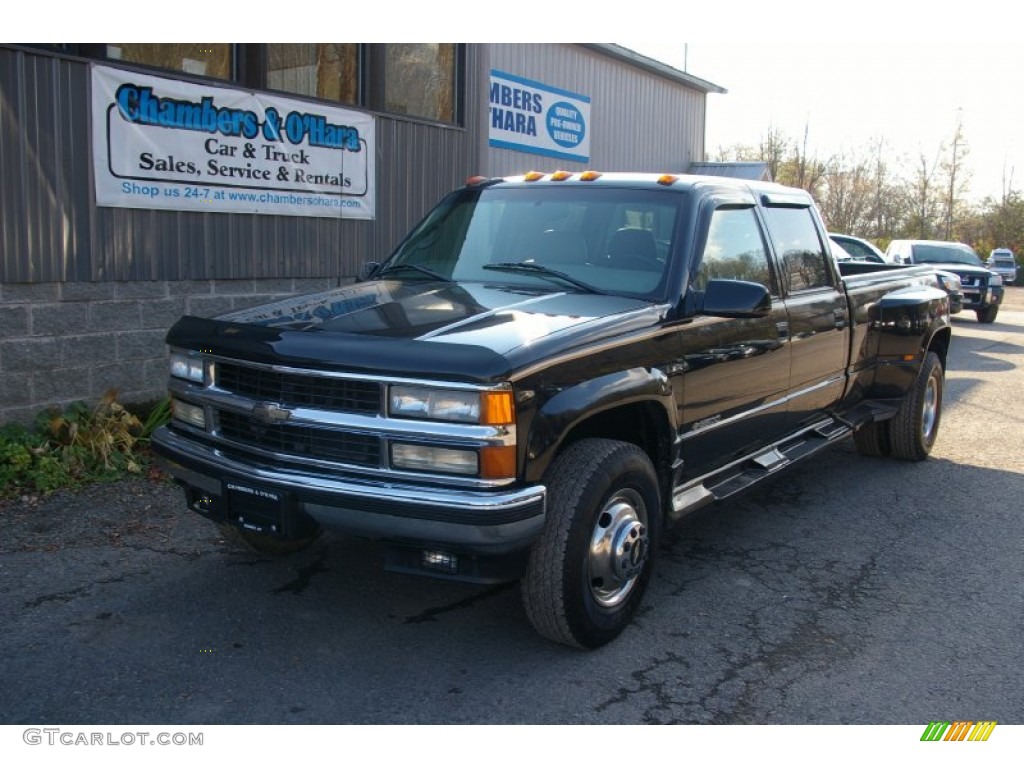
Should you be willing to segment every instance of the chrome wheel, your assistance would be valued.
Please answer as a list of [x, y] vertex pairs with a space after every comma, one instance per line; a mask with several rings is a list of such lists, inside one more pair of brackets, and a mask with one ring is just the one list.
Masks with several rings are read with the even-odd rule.
[[925, 356], [915, 384], [906, 394], [897, 414], [887, 423], [892, 456], [901, 460], [920, 461], [927, 458], [937, 437], [940, 427], [943, 391], [943, 371], [941, 361], [935, 352], [928, 352]]
[[598, 515], [592, 532], [588, 553], [588, 571], [591, 594], [596, 602], [604, 608], [614, 608], [626, 600], [636, 584], [649, 556], [649, 542], [647, 530], [647, 510], [642, 497], [636, 490], [622, 489], [613, 494]]
[[540, 634], [554, 641], [581, 648], [597, 648], [611, 641], [623, 631], [639, 607], [654, 570], [661, 520], [658, 476], [649, 456], [637, 445], [604, 438], [584, 438], [566, 447], [545, 473], [548, 499], [544, 531], [533, 544], [522, 583], [523, 606], [530, 621]]
[[929, 376], [925, 392], [923, 397], [921, 419], [922, 437], [925, 443], [929, 444], [933, 441], [934, 437], [933, 433], [937, 423], [939, 404], [939, 394], [935, 376]]

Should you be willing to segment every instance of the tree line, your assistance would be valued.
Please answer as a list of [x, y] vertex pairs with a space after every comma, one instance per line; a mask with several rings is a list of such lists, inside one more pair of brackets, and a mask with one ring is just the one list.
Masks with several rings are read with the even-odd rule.
[[739, 145], [719, 149], [714, 161], [757, 161], [766, 163], [773, 181], [807, 190], [816, 200], [829, 231], [854, 235], [874, 241], [882, 250], [894, 239], [924, 239], [960, 241], [972, 245], [984, 259], [993, 247], [1011, 248], [1024, 265], [1024, 196], [1013, 188], [1012, 174], [1004, 178], [1000, 198], [986, 197], [978, 203], [967, 198], [970, 171], [967, 161], [970, 151], [959, 120], [949, 140], [942, 142], [932, 154], [921, 150], [914, 155], [896, 156], [883, 137], [874, 139], [862, 148], [824, 157], [808, 147], [808, 127], [802, 137], [793, 137], [771, 126], [757, 146]]

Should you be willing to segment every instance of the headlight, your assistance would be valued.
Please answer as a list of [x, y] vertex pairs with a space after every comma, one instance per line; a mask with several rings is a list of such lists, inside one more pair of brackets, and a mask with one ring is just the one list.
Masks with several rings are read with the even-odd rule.
[[995, 287], [1003, 285], [1002, 277], [997, 274], [993, 274], [990, 279], [989, 284], [990, 287]]
[[191, 381], [196, 383], [203, 384], [205, 380], [203, 358], [186, 352], [172, 352], [170, 355], [170, 375], [174, 377]]
[[482, 424], [500, 425], [513, 423], [513, 414], [511, 390], [494, 391], [450, 390], [413, 386], [395, 385], [390, 388], [389, 403], [389, 414], [398, 417]]
[[950, 292], [959, 292], [961, 285], [961, 283], [958, 277], [947, 275], [937, 275], [939, 280], [944, 289]]

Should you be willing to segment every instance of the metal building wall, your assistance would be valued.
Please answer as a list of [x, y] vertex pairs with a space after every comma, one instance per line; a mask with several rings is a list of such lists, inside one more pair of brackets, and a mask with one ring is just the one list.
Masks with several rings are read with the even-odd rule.
[[481, 98], [486, 98], [486, 73], [476, 61], [480, 46], [466, 46], [464, 127], [452, 127], [387, 116], [377, 116], [377, 220], [370, 222], [322, 218], [104, 208], [93, 205], [89, 135], [88, 62], [0, 46], [0, 283], [295, 278], [354, 276], [363, 260], [382, 258], [408, 229], [443, 195], [461, 184], [481, 167]]
[[[491, 44], [487, 46], [489, 60], [481, 87], [485, 89], [491, 68], [591, 97], [591, 158], [589, 163], [581, 163], [499, 148], [488, 147], [486, 174], [496, 176], [518, 174], [530, 170], [584, 170], [588, 168], [603, 170], [684, 172], [691, 162], [704, 160], [704, 142], [706, 93], [629, 65], [582, 46], [566, 44]], [[483, 104], [489, 103], [484, 91]], [[487, 129], [484, 124], [484, 144]]]

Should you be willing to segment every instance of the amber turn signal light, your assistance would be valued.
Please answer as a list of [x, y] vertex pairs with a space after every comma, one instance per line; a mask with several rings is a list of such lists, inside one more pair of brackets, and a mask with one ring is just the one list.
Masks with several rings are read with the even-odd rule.
[[499, 479], [516, 477], [516, 445], [508, 446], [490, 446], [482, 448], [479, 455], [479, 461], [480, 477], [484, 479]]
[[487, 425], [504, 425], [511, 424], [514, 420], [512, 395], [511, 391], [496, 391], [481, 393], [480, 423]]

